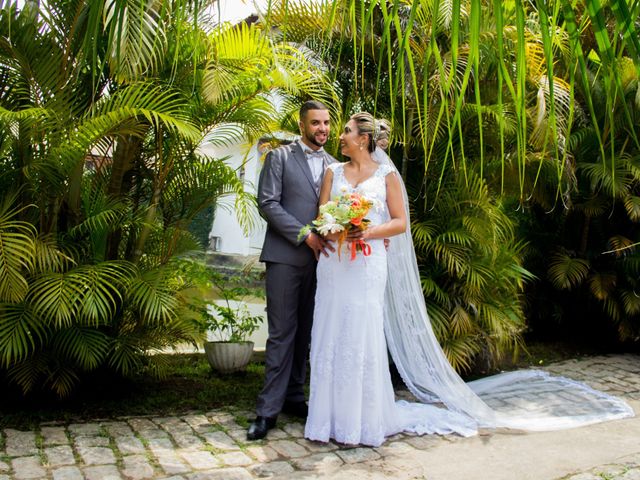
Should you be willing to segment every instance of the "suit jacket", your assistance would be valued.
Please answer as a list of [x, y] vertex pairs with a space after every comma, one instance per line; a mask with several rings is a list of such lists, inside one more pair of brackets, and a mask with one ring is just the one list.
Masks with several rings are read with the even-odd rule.
[[[306, 157], [298, 141], [273, 150], [267, 154], [259, 179], [258, 190], [258, 205], [263, 216], [268, 223], [260, 261], [280, 263], [297, 266], [301, 266], [315, 260], [312, 250], [303, 241], [298, 241], [298, 236], [301, 229], [317, 217], [319, 194]], [[323, 159], [325, 170], [327, 165], [337, 160], [325, 152]]]

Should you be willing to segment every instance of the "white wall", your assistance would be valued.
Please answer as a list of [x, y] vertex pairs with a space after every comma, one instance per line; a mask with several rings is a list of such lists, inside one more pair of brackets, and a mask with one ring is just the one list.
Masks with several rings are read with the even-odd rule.
[[[228, 195], [220, 199], [215, 212], [215, 217], [209, 237], [218, 237], [216, 252], [241, 255], [256, 255], [260, 253], [267, 225], [255, 210], [252, 214], [256, 220], [254, 228], [247, 237], [240, 226], [234, 209], [235, 195]], [[229, 157], [225, 162], [240, 174], [240, 167], [244, 162], [244, 185], [247, 192], [255, 194], [261, 165], [256, 144], [250, 147], [239, 145], [228, 147], [215, 147], [209, 144], [200, 148], [204, 153], [218, 158]], [[245, 159], [247, 149], [248, 153]]]

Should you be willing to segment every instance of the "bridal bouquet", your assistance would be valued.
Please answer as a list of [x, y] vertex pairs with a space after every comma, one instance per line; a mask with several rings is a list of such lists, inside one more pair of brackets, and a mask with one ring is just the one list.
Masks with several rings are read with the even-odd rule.
[[[320, 207], [318, 217], [312, 221], [312, 225], [308, 225], [302, 228], [299, 235], [299, 240], [311, 231], [324, 235], [332, 233], [340, 233], [338, 240], [338, 253], [340, 257], [340, 250], [349, 232], [356, 229], [365, 230], [370, 222], [366, 216], [373, 205], [372, 201], [357, 193], [347, 193], [337, 196]], [[355, 260], [357, 251], [361, 251], [365, 257], [371, 254], [371, 246], [361, 239], [350, 241], [351, 260]]]

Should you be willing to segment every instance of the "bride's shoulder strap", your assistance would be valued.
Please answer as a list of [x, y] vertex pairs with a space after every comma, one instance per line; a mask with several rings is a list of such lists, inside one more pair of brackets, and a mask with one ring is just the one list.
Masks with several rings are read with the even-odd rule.
[[329, 169], [333, 172], [334, 172], [343, 166], [343, 163], [341, 162], [335, 162], [330, 164], [326, 167]]
[[383, 177], [386, 177], [387, 175], [395, 170], [393, 167], [387, 164], [381, 164], [378, 169], [379, 175]]

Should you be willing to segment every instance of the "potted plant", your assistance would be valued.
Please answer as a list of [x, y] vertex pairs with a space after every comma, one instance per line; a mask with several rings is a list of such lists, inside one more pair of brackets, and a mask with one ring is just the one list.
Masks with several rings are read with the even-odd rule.
[[254, 343], [247, 338], [258, 329], [263, 320], [261, 315], [252, 315], [245, 301], [246, 297], [256, 293], [255, 290], [246, 286], [247, 280], [246, 275], [225, 277], [217, 272], [212, 272], [211, 280], [220, 298], [217, 302], [209, 305], [208, 310], [209, 315], [205, 322], [205, 326], [208, 332], [214, 336], [216, 340], [204, 342], [204, 347], [207, 358], [212, 368], [222, 373], [227, 373], [244, 370], [249, 362], [253, 353]]

